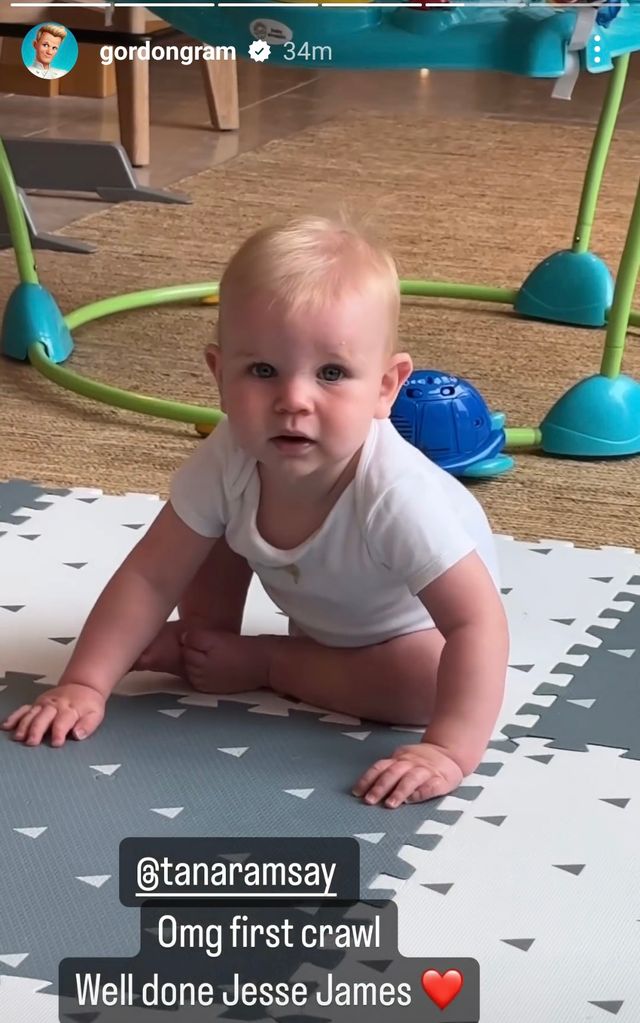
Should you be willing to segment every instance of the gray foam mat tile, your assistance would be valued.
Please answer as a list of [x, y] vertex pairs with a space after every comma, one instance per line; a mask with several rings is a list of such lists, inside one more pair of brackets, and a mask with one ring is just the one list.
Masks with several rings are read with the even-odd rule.
[[64, 496], [70, 493], [68, 489], [50, 488], [45, 488], [26, 480], [15, 479], [7, 481], [0, 481], [0, 522], [21, 525], [29, 521], [33, 514], [44, 510], [50, 506], [50, 502], [41, 499], [51, 495]]
[[640, 760], [640, 581], [636, 575], [619, 596], [615, 606], [601, 616], [600, 623], [589, 631], [598, 637], [600, 645], [595, 648], [577, 644], [568, 651], [568, 659], [558, 664], [549, 675], [549, 681], [535, 689], [535, 696], [551, 697], [547, 707], [541, 707], [535, 702], [525, 704], [519, 713], [538, 717], [534, 724], [522, 726], [507, 726], [502, 730], [513, 739], [526, 735], [550, 739], [549, 748], [584, 751], [592, 744], [626, 750], [624, 757]]
[[[12, 880], [3, 886], [0, 949], [29, 953], [20, 971], [54, 980], [60, 955], [120, 955], [136, 951], [138, 914], [117, 904], [118, 841], [129, 836], [358, 836], [361, 850], [361, 890], [363, 897], [382, 898], [383, 892], [369, 888], [381, 871], [399, 880], [409, 878], [413, 869], [397, 855], [402, 846], [431, 849], [441, 836], [415, 833], [432, 814], [437, 819], [439, 801], [403, 807], [401, 813], [367, 805], [352, 795], [349, 787], [375, 761], [409, 738], [397, 731], [368, 723], [366, 740], [349, 737], [349, 726], [332, 724], [307, 711], [291, 711], [287, 717], [252, 715], [248, 706], [221, 700], [216, 708], [184, 707], [168, 694], [111, 698], [103, 725], [89, 740], [55, 749], [46, 744], [30, 749], [0, 732], [0, 756], [3, 767], [3, 828], [1, 851], [4, 877]], [[34, 677], [8, 671], [0, 698], [0, 718], [42, 692]], [[467, 802], [476, 798], [482, 788], [465, 783], [455, 793]]]

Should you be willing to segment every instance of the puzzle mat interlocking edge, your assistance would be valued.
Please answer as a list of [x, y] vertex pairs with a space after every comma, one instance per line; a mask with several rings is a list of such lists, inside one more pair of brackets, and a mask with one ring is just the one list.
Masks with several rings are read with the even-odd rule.
[[[368, 830], [354, 828], [363, 851], [380, 853], [377, 876], [370, 876], [370, 895], [392, 890], [399, 908], [399, 948], [405, 955], [474, 956], [482, 964], [482, 1023], [501, 1023], [516, 1016], [523, 1021], [640, 1020], [640, 921], [640, 871], [637, 854], [640, 743], [632, 734], [639, 717], [640, 555], [628, 549], [583, 550], [561, 542], [523, 543], [501, 536], [497, 540], [512, 643], [506, 699], [489, 750], [474, 776], [433, 809], [406, 808], [404, 841], [398, 839], [399, 812], [393, 814], [394, 850], [387, 842], [391, 816]], [[0, 485], [0, 674], [0, 688], [22, 673], [38, 685], [54, 684], [95, 595], [162, 506], [153, 495], [105, 496], [95, 489], [51, 490], [16, 483]], [[360, 721], [297, 707], [263, 692], [222, 701], [169, 684], [162, 687], [178, 716], [164, 715], [167, 724], [197, 704], [241, 720], [254, 714], [285, 728], [290, 717], [332, 730], [365, 754], [379, 730], [359, 729]], [[0, 948], [0, 1020], [58, 1020], [53, 978], [29, 975], [30, 948], [5, 946]], [[23, 816], [3, 823], [2, 845], [19, 842], [36, 847], [55, 830], [47, 821]], [[285, 631], [285, 624], [258, 586], [253, 585], [245, 625], [246, 631]], [[164, 803], [149, 806], [150, 834], [164, 833], [184, 815], [157, 814], [178, 807]], [[90, 864], [84, 875], [68, 878], [84, 892], [103, 897], [116, 879], [101, 882]], [[89, 743], [86, 748], [95, 776], [118, 777], [113, 760], [91, 755]], [[284, 793], [300, 807], [312, 807], [319, 785]], [[148, 678], [131, 674], [120, 692], [134, 695], [149, 692]], [[242, 745], [224, 744], [237, 752], [225, 759], [240, 766]]]

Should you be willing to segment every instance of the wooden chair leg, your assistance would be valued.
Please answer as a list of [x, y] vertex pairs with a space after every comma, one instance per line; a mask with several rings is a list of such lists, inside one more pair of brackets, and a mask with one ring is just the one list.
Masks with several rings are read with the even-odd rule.
[[239, 128], [239, 110], [237, 72], [236, 61], [220, 60], [200, 60], [200, 66], [202, 71], [209, 110], [212, 125], [219, 130], [235, 130]]
[[150, 123], [149, 100], [149, 62], [135, 59], [115, 61], [119, 121], [121, 142], [133, 166], [147, 166], [150, 161]]

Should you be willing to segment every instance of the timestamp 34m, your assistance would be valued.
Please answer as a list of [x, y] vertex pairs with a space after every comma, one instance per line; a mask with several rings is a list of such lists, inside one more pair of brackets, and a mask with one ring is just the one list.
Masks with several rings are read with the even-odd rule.
[[311, 44], [308, 40], [300, 43], [290, 40], [284, 44], [284, 59], [288, 61], [299, 60], [305, 60], [316, 62], [326, 62], [328, 63], [332, 61], [332, 48], [328, 45]]

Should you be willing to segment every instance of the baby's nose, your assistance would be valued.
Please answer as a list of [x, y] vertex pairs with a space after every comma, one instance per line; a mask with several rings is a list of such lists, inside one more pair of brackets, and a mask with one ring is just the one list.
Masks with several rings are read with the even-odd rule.
[[296, 378], [282, 379], [277, 398], [277, 407], [279, 411], [296, 412], [307, 409], [311, 406], [312, 400], [311, 388], [308, 381], [297, 377]]

